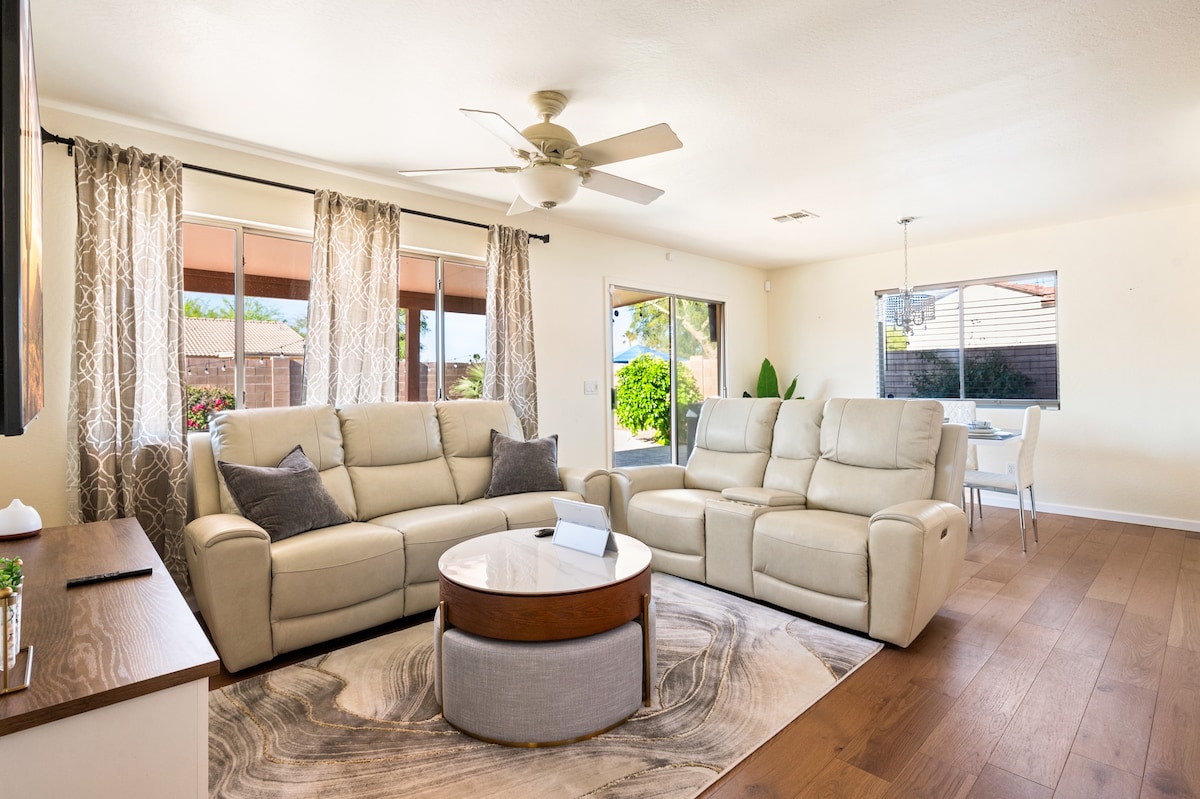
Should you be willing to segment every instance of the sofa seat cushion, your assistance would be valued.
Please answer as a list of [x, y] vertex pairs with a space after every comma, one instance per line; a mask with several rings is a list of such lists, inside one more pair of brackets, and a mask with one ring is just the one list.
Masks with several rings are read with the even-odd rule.
[[507, 529], [554, 526], [558, 520], [551, 499], [555, 497], [577, 501], [585, 501], [581, 495], [572, 491], [551, 491], [523, 493], [470, 501], [467, 506], [480, 506], [501, 510], [507, 518]]
[[271, 544], [271, 620], [295, 618], [347, 607], [381, 596], [403, 587], [406, 561], [403, 535], [395, 530], [371, 524], [354, 522], [316, 530]]
[[867, 550], [869, 519], [858, 515], [812, 509], [800, 511], [782, 511], [764, 514], [755, 523], [752, 547], [753, 570], [790, 584], [828, 595], [864, 601], [869, 597], [869, 576]]
[[677, 553], [702, 556], [705, 552], [705, 513], [707, 500], [722, 498], [719, 491], [685, 488], [649, 491], [638, 493], [630, 500], [627, 515], [629, 533], [653, 548]]
[[406, 587], [420, 583], [437, 582], [439, 578], [438, 560], [445, 551], [460, 542], [483, 534], [507, 530], [506, 516], [500, 508], [474, 504], [470, 505], [442, 505], [414, 509], [375, 518], [371, 522], [401, 531], [404, 535], [406, 568], [404, 583]]

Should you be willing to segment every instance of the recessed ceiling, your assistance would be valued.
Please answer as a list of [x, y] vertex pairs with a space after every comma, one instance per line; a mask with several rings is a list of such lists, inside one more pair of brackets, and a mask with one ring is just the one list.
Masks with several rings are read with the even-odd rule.
[[[43, 104], [184, 132], [189, 131], [378, 175], [381, 181], [506, 209], [515, 195], [513, 176], [490, 172], [401, 179], [395, 170], [511, 163], [505, 146], [459, 113], [460, 107], [497, 111], [519, 128], [536, 121], [527, 98], [534, 90], [557, 89], [570, 98], [558, 121], [585, 143], [661, 122], [671, 124], [684, 148], [610, 166], [605, 171], [666, 190], [648, 207], [584, 190], [566, 206], [512, 218], [532, 230], [544, 213], [570, 224], [753, 266], [781, 267], [899, 247], [898, 216], [921, 218], [917, 245], [1200, 200], [1200, 4], [1190, 0], [1073, 3], [957, 0], [908, 2], [759, 0], [755, 3], [525, 0], [411, 0], [389, 3], [332, 3], [315, 0], [31, 0], [39, 89]], [[819, 218], [782, 226], [772, 219], [800, 208], [818, 209]]]

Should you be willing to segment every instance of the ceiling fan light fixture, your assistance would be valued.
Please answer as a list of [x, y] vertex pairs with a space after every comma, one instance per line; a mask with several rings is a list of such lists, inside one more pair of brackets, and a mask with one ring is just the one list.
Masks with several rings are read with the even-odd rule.
[[518, 193], [524, 200], [532, 205], [548, 209], [570, 201], [575, 195], [582, 181], [580, 173], [568, 167], [548, 162], [533, 164], [520, 170], [516, 176]]

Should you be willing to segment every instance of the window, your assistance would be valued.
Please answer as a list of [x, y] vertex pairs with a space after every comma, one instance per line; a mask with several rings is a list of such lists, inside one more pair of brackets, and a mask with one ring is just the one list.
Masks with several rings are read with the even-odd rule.
[[423, 254], [404, 254], [401, 259], [399, 280], [398, 341], [398, 395], [399, 400], [426, 401], [437, 399], [479, 398], [482, 394], [486, 346], [486, 272], [483, 264]]
[[706, 397], [724, 395], [722, 336], [724, 304], [614, 286], [610, 288], [613, 374], [613, 466], [625, 466], [661, 463], [686, 463], [693, 447], [700, 406]]
[[185, 221], [183, 226], [185, 371], [188, 390], [188, 430], [206, 429], [209, 414], [232, 406], [252, 408], [299, 405], [303, 398], [303, 367], [312, 245], [309, 239], [291, 234], [252, 229], [241, 226]]
[[879, 363], [878, 382], [880, 397], [962, 399], [993, 406], [1038, 404], [1057, 408], [1059, 400], [1057, 334], [1057, 275], [1056, 271], [913, 288], [914, 293], [924, 294], [932, 314], [907, 337], [895, 323], [899, 292], [876, 292]]
[[[303, 373], [312, 251], [311, 238], [230, 224], [187, 221], [183, 225], [184, 249], [185, 351], [189, 430], [205, 430], [210, 413], [231, 407], [255, 408], [300, 405], [304, 395]], [[423, 253], [404, 253], [399, 267], [397, 331], [397, 397], [401, 400], [424, 401], [481, 397], [486, 346], [486, 277], [484, 264]]]

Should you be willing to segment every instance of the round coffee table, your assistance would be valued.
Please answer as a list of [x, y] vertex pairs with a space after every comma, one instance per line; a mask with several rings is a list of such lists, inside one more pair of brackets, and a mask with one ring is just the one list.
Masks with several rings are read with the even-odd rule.
[[518, 529], [476, 537], [450, 548], [439, 559], [440, 599], [435, 626], [435, 688], [447, 722], [480, 739], [512, 745], [545, 746], [572, 742], [599, 734], [620, 724], [649, 698], [653, 664], [650, 548], [629, 536], [615, 534], [618, 550], [599, 557], [553, 544], [551, 538], [535, 538], [533, 529]]

